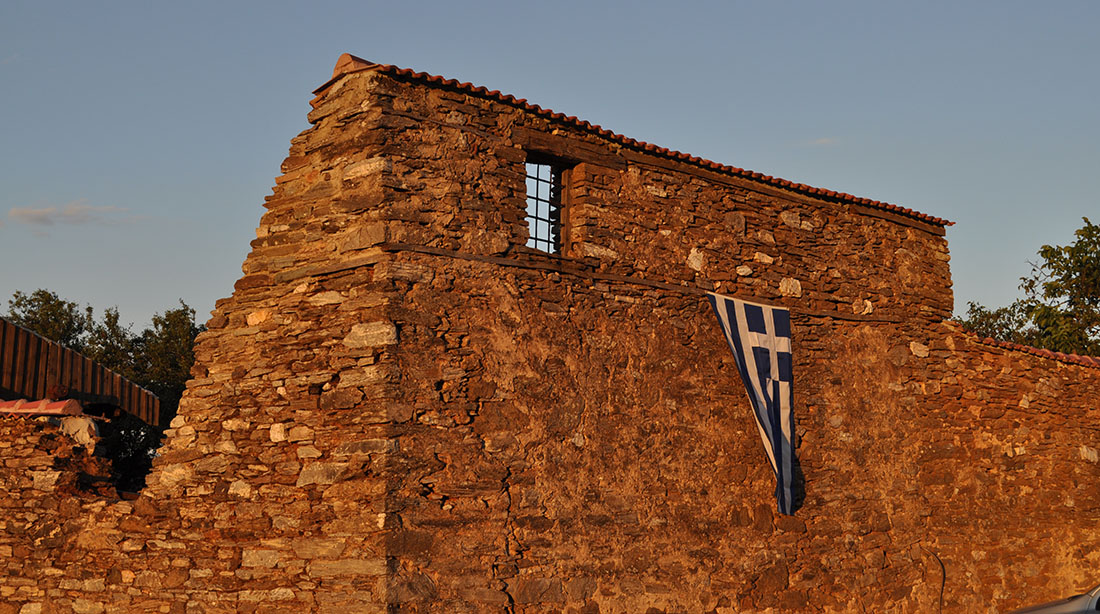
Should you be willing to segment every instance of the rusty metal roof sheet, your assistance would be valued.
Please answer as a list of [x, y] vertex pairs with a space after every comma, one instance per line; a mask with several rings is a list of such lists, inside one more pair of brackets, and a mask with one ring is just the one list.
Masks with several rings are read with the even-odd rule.
[[70, 398], [86, 404], [100, 404], [114, 406], [150, 424], [160, 425], [160, 400], [155, 394], [73, 350], [66, 348], [31, 331], [0, 318], [0, 399], [29, 399]]

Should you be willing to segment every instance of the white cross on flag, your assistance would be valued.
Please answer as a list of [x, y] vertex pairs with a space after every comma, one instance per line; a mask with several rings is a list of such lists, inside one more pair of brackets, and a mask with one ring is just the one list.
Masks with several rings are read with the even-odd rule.
[[779, 513], [793, 514], [793, 470], [794, 450], [792, 433], [794, 429], [792, 414], [791, 335], [789, 310], [783, 308], [749, 302], [709, 292], [708, 296], [736, 359], [737, 366], [748, 393], [762, 440], [777, 479], [776, 494]]

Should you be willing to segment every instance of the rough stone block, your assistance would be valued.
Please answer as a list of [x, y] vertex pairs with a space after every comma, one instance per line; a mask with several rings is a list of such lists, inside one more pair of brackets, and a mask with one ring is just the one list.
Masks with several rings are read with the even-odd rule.
[[282, 555], [278, 551], [262, 549], [255, 549], [245, 548], [242, 552], [241, 561], [241, 565], [247, 567], [259, 567], [270, 568], [275, 566], [282, 559]]
[[391, 322], [378, 321], [353, 325], [351, 332], [343, 340], [344, 345], [350, 348], [368, 348], [396, 344], [398, 340], [396, 326]]
[[519, 577], [508, 582], [508, 590], [517, 604], [552, 603], [564, 603], [564, 595], [561, 580], [556, 578], [531, 578]]
[[802, 297], [802, 287], [800, 282], [793, 278], [786, 277], [780, 281], [779, 288], [781, 295], [791, 297]]
[[296, 556], [302, 559], [333, 559], [341, 555], [345, 551], [347, 540], [335, 538], [309, 537], [297, 539], [292, 542], [291, 546]]
[[301, 487], [313, 484], [332, 484], [339, 478], [348, 467], [348, 463], [337, 463], [315, 462], [304, 467], [297, 481], [296, 486]]
[[327, 578], [342, 576], [381, 576], [388, 572], [385, 559], [342, 559], [340, 560], [314, 560], [307, 565], [306, 571], [310, 577]]

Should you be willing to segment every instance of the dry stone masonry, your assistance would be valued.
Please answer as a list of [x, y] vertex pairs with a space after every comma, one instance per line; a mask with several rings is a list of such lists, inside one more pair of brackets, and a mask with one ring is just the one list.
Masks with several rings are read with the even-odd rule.
[[[146, 488], [134, 502], [76, 488], [80, 466], [48, 425], [0, 420], [4, 514], [0, 520], [0, 614], [132, 612], [531, 613], [937, 612], [995, 612], [1070, 593], [1098, 580], [1100, 368], [989, 344], [951, 323], [952, 299], [944, 221], [900, 208], [759, 176], [647, 146], [500, 94], [346, 56], [312, 102], [311, 127], [293, 140], [232, 297], [219, 301], [196, 347], [197, 365]], [[702, 293], [708, 290], [788, 306], [793, 311], [795, 411], [805, 501], [793, 517], [774, 513], [773, 482], [731, 354]], [[527, 248], [525, 162], [534, 155], [563, 165], [561, 254]]]

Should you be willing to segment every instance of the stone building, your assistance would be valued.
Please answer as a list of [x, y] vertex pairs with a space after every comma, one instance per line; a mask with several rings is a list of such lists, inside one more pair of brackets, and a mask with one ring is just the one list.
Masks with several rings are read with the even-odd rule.
[[[20, 466], [49, 459], [42, 436], [23, 423], [3, 422], [5, 513], [0, 522], [1, 614], [45, 612], [497, 612], [532, 613], [935, 612], [994, 612], [1065, 594], [1094, 582], [1100, 505], [1095, 428], [1100, 392], [1100, 362], [977, 339], [949, 319], [953, 308], [944, 220], [892, 205], [763, 176], [642, 143], [493, 91], [344, 55], [313, 101], [309, 129], [294, 138], [232, 297], [220, 301], [198, 342], [194, 373], [145, 490], [134, 502], [61, 496], [22, 477]], [[795, 413], [805, 500], [793, 516], [776, 515], [770, 473], [730, 351], [703, 295], [711, 291], [790, 307], [793, 321]]]

